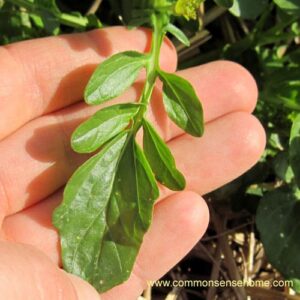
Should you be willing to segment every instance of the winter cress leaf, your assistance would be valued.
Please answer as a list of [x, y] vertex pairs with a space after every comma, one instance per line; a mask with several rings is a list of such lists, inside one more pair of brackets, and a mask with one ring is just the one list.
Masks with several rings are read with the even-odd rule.
[[[185, 178], [176, 168], [175, 161], [167, 146], [144, 117], [151, 101], [153, 92], [158, 76], [164, 81], [164, 100], [168, 113], [179, 126], [196, 136], [200, 136], [203, 131], [202, 107], [191, 85], [182, 78], [162, 72], [159, 66], [161, 45], [167, 29], [185, 44], [189, 42], [181, 31], [174, 26], [168, 26], [170, 19], [169, 13], [153, 11], [148, 17], [153, 26], [152, 45], [148, 54], [130, 51], [117, 54], [100, 64], [92, 76], [85, 90], [85, 101], [89, 104], [100, 104], [119, 95], [134, 82], [142, 68], [146, 67], [146, 76], [145, 85], [138, 103], [119, 104], [100, 110], [76, 129], [72, 136], [71, 144], [74, 150], [80, 153], [90, 153], [100, 148], [100, 152], [92, 157], [77, 170], [66, 185], [63, 202], [53, 213], [53, 223], [60, 233], [63, 265], [65, 270], [80, 277], [89, 282], [101, 293], [128, 279], [145, 234], [151, 224], [154, 202], [159, 195], [156, 179], [172, 190], [182, 190], [185, 186]], [[144, 129], [144, 151], [136, 144], [135, 138], [142, 125]], [[196, 13], [197, 0], [186, 10], [181, 11], [186, 18], [192, 18]], [[180, 1], [179, 11], [187, 1]], [[169, 6], [165, 6], [173, 12], [173, 8]]]
[[[108, 201], [111, 195], [120, 157], [126, 140], [126, 134], [116, 138], [104, 148], [101, 152], [90, 159], [85, 163], [73, 174], [66, 187], [64, 193], [64, 199], [61, 205], [55, 210], [53, 220], [54, 224], [59, 230], [61, 239], [63, 263], [65, 270], [83, 278], [92, 283], [99, 277], [98, 272], [98, 256], [101, 252], [102, 244], [102, 240], [105, 233], [105, 214]], [[100, 278], [96, 285], [99, 289]]]
[[254, 19], [258, 17], [262, 12], [264, 12], [267, 6], [269, 1], [267, 0], [234, 0], [232, 5], [229, 10], [232, 14], [238, 17], [246, 19]]
[[300, 150], [300, 115], [299, 113], [293, 122], [293, 123], [290, 134], [290, 141], [289, 156], [291, 167], [295, 176], [295, 181], [299, 188], [300, 186], [300, 154], [299, 156]]
[[141, 69], [145, 66], [147, 59], [147, 55], [133, 51], [119, 53], [114, 55], [99, 65], [93, 74], [86, 88], [84, 97], [86, 102], [89, 104], [100, 104], [118, 96], [130, 86], [136, 79]]
[[177, 170], [174, 159], [171, 152], [168, 147], [156, 132], [154, 128], [145, 120], [143, 120], [143, 128], [144, 132], [143, 139], [143, 143], [145, 154], [154, 173], [158, 181], [170, 189], [175, 191], [179, 190], [183, 190], [185, 187], [185, 179], [183, 175]]
[[133, 138], [122, 133], [104, 147], [102, 151], [83, 164], [74, 174], [67, 185], [64, 194], [64, 199], [62, 205], [54, 211], [54, 223], [60, 232], [64, 267], [67, 271], [79, 276], [92, 284], [98, 291], [103, 292], [128, 279], [144, 235], [151, 223], [154, 200], [158, 197], [158, 189], [154, 177], [142, 151], [135, 144]]
[[203, 112], [201, 104], [192, 85], [186, 80], [176, 75], [160, 71], [159, 76], [163, 83], [163, 99], [166, 110], [169, 116], [177, 125], [188, 133], [194, 136], [198, 137], [202, 136], [204, 130], [203, 117]]
[[188, 38], [183, 31], [171, 23], [166, 26], [165, 30], [170, 33], [175, 37], [183, 44], [188, 47], [190, 46], [190, 42]]
[[132, 104], [128, 103], [126, 104], [119, 104], [109, 107], [102, 109], [94, 114], [92, 117], [83, 123], [76, 129], [72, 135], [71, 143], [72, 147], [76, 152], [81, 153], [90, 153], [96, 150], [127, 127], [129, 123], [136, 114], [140, 106], [137, 104]]
[[282, 9], [289, 13], [298, 14], [300, 14], [300, 0], [274, 0], [275, 5], [276, 4]]
[[284, 276], [289, 279], [296, 278], [300, 278], [300, 258], [299, 254], [300, 240], [299, 230], [300, 226], [300, 220], [299, 216], [300, 212], [300, 200], [292, 191], [284, 190], [276, 190], [265, 194], [260, 203], [257, 211], [256, 220], [257, 227], [260, 233], [261, 238], [263, 242], [267, 257], [274, 267], [278, 269], [282, 274]]

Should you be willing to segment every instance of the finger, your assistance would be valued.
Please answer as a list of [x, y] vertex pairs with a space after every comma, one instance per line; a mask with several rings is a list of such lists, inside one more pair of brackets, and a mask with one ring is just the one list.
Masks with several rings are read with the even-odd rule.
[[0, 275], [1, 273], [0, 281], [1, 299], [9, 299], [20, 300], [27, 299], [36, 300], [40, 299], [49, 300], [57, 299], [100, 300], [100, 297], [93, 287], [89, 285], [79, 278], [71, 277], [67, 274], [59, 269], [46, 255], [32, 247], [33, 246], [4, 242], [0, 242]]
[[186, 178], [187, 184], [187, 189], [195, 191], [202, 195], [206, 194], [222, 186], [240, 176], [257, 163], [265, 148], [266, 138], [264, 129], [258, 120], [252, 115], [242, 112], [236, 112], [227, 115], [212, 122], [206, 126], [206, 132], [202, 139], [195, 139], [188, 135], [184, 135], [169, 142], [168, 144], [176, 160], [178, 167], [183, 173]]
[[[257, 102], [258, 92], [257, 86], [255, 81], [249, 72], [244, 68], [238, 64], [228, 61], [218, 61], [178, 72], [178, 75], [183, 77], [192, 83], [201, 102], [203, 107], [204, 117], [205, 122], [209, 122], [229, 113], [238, 111], [253, 112]], [[152, 120], [156, 122], [161, 134], [168, 140], [183, 133], [181, 129], [176, 126], [166, 115], [162, 106], [161, 95], [160, 91], [155, 94], [155, 99], [151, 103]], [[159, 118], [157, 116], [164, 116]]]
[[[145, 29], [133, 30], [128, 30], [122, 27], [112, 27], [80, 34], [65, 35], [21, 42], [6, 46], [0, 47], [0, 135], [0, 140], [27, 122], [39, 116], [59, 109], [81, 100], [84, 88], [90, 76], [98, 63], [115, 53], [128, 50], [134, 50], [144, 52], [148, 51], [150, 47], [151, 36], [150, 31]], [[165, 42], [162, 49], [162, 67], [170, 71], [174, 71], [176, 66], [176, 51], [169, 41]]]
[[[121, 299], [117, 297], [120, 291], [120, 287], [123, 291], [124, 299], [135, 299], [139, 293], [143, 290], [146, 280], [154, 280], [159, 278], [166, 272], [191, 249], [203, 234], [207, 226], [208, 220], [208, 212], [206, 204], [197, 194], [190, 192], [182, 192], [175, 194], [160, 202], [155, 206], [153, 223], [149, 231], [146, 235], [132, 275], [128, 282], [121, 286], [113, 290], [106, 295], [107, 299]], [[8, 217], [4, 223], [4, 229], [9, 239], [34, 245], [48, 255], [54, 262], [59, 263], [59, 245], [57, 233], [51, 224], [51, 215], [54, 208], [61, 199], [61, 194], [57, 193], [45, 201], [14, 216]], [[152, 264], [154, 258], [156, 263]]]
[[[35, 120], [7, 139], [0, 143], [0, 151], [2, 155], [0, 159], [0, 194], [6, 215], [14, 213], [48, 196], [64, 184], [75, 169], [87, 157], [73, 153], [69, 145], [70, 135], [74, 128], [86, 115], [90, 115], [93, 108], [82, 109], [82, 106], [76, 106], [67, 109], [61, 113], [47, 116]], [[256, 88], [253, 80], [244, 69], [235, 64], [224, 62], [210, 64], [179, 73], [183, 76], [191, 78], [193, 84], [197, 89], [199, 95], [202, 88], [205, 92], [203, 98], [207, 121], [215, 119], [234, 111], [251, 111], [256, 101]], [[168, 140], [183, 132], [170, 122], [163, 110], [159, 93], [156, 92], [151, 114], [151, 119], [166, 140]], [[218, 72], [225, 73], [232, 81], [228, 80], [226, 88], [226, 93], [220, 92], [218, 98], [214, 91], [210, 96], [209, 91], [214, 90], [221, 77], [227, 77], [223, 75], [217, 75]], [[136, 96], [136, 89], [131, 89], [125, 96], [117, 101], [125, 101]], [[239, 77], [244, 78], [245, 91], [247, 85], [249, 89], [248, 93], [244, 92], [239, 95], [237, 91], [242, 91], [242, 87], [237, 88], [236, 84], [240, 86], [243, 79], [238, 80]], [[209, 79], [200, 82], [202, 87], [198, 87], [198, 72], [203, 75], [210, 74]], [[213, 82], [213, 78], [217, 78], [217, 82]], [[211, 107], [218, 106], [218, 110]], [[16, 176], [16, 174], [23, 174], [23, 176]], [[229, 73], [234, 74], [229, 77]]]
[[59, 238], [57, 232], [52, 224], [52, 215], [53, 211], [59, 204], [62, 201], [63, 195], [62, 189], [43, 201], [20, 212], [5, 218], [3, 222], [1, 231], [2, 233], [2, 239], [11, 242], [28, 244], [33, 246], [44, 253], [56, 264], [61, 266], [60, 247]]
[[[234, 178], [240, 175], [252, 166], [259, 158], [264, 148], [265, 138], [262, 127], [254, 117], [245, 113], [237, 112], [223, 117], [209, 124], [203, 139], [191, 139], [186, 135], [180, 137], [168, 143], [175, 156], [179, 169], [183, 171], [188, 183], [187, 189], [195, 191], [204, 194], [223, 185]], [[9, 240], [11, 239], [22, 242], [27, 242], [38, 246], [47, 253], [52, 253], [54, 261], [58, 261], [58, 242], [56, 233], [51, 224], [51, 212], [60, 200], [61, 195], [55, 195], [48, 200], [40, 203], [24, 211], [5, 219], [3, 227]], [[161, 199], [171, 194], [169, 190], [165, 189], [161, 191]]]

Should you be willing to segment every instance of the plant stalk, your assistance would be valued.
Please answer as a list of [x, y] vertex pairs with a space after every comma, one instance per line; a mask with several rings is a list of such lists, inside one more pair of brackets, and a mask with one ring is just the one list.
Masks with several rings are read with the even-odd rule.
[[160, 17], [154, 14], [152, 16], [153, 29], [153, 33], [151, 49], [148, 62], [146, 68], [146, 80], [145, 84], [139, 103], [143, 104], [140, 109], [134, 121], [132, 132], [135, 134], [141, 126], [143, 117], [147, 110], [148, 105], [150, 101], [158, 74], [160, 53], [161, 47], [165, 33], [163, 27], [162, 21]]

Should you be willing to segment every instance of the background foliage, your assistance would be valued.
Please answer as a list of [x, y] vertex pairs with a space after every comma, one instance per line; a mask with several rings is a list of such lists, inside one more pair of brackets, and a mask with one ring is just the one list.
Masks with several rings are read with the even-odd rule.
[[[248, 69], [256, 79], [259, 87], [259, 102], [255, 113], [266, 129], [268, 141], [266, 150], [259, 163], [247, 173], [233, 182], [207, 196], [212, 212], [212, 222], [206, 237], [185, 260], [170, 272], [166, 277], [195, 278], [211, 278], [216, 262], [210, 258], [212, 264], [202, 267], [207, 261], [202, 254], [200, 268], [208, 272], [193, 271], [190, 267], [198, 264], [196, 251], [204, 252], [214, 245], [220, 246], [225, 243], [220, 233], [219, 219], [224, 217], [227, 221], [222, 231], [234, 233], [227, 236], [235, 263], [234, 267], [241, 273], [242, 268], [234, 251], [239, 248], [235, 234], [244, 234], [244, 239], [254, 237], [256, 247], [262, 242], [269, 262], [287, 279], [293, 279], [298, 284], [300, 277], [300, 237], [299, 233], [300, 223], [300, 50], [300, 0], [208, 0], [200, 4], [197, 20], [176, 19], [176, 24], [190, 37], [191, 47], [187, 48], [174, 42], [177, 47], [179, 58], [179, 68], [185, 68], [218, 59], [229, 59], [240, 63]], [[22, 40], [44, 36], [83, 31], [108, 25], [125, 24], [138, 24], [138, 16], [135, 7], [136, 1], [120, 0], [92, 1], [50, 0], [0, 0], [0, 44], [6, 44]], [[218, 272], [218, 278], [237, 278], [224, 261], [225, 274]], [[217, 291], [205, 290], [196, 296], [211, 297], [212, 293], [221, 299], [226, 296]], [[181, 294], [182, 299], [194, 299], [196, 291], [185, 289]], [[246, 277], [253, 279], [262, 278], [262, 265], [256, 270]], [[158, 288], [155, 295], [169, 294], [169, 288]], [[252, 244], [248, 242], [246, 252], [248, 256]], [[279, 273], [271, 267], [275, 279]], [[259, 251], [255, 248], [254, 257]], [[235, 297], [240, 295], [235, 291]], [[221, 252], [228, 250], [221, 248]]]

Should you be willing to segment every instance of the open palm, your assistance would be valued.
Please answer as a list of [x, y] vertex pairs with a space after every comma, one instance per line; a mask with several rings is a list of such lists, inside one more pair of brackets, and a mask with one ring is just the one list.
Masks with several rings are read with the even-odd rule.
[[[2, 224], [0, 248], [0, 288], [3, 299], [99, 299], [97, 292], [86, 282], [61, 270], [59, 238], [51, 222], [52, 211], [61, 201], [63, 187], [72, 173], [87, 157], [73, 152], [69, 143], [70, 135], [75, 127], [100, 108], [86, 106], [82, 101], [83, 90], [96, 65], [107, 57], [117, 52], [126, 50], [149, 51], [150, 32], [146, 30], [129, 31], [121, 27], [115, 27], [85, 33], [27, 41], [0, 48], [0, 217]], [[161, 187], [161, 197], [155, 207], [153, 224], [146, 235], [131, 277], [128, 281], [102, 295], [101, 299], [135, 300], [145, 287], [148, 280], [157, 280], [183, 257], [203, 235], [208, 223], [208, 209], [200, 195], [206, 194], [239, 176], [254, 164], [262, 153], [265, 142], [264, 132], [258, 121], [250, 114], [256, 105], [257, 89], [254, 81], [247, 71], [234, 63], [219, 61], [183, 71], [179, 74], [191, 82], [202, 100], [206, 125], [205, 134], [200, 140], [185, 134], [168, 119], [163, 109], [159, 83], [155, 91], [149, 118], [167, 142], [175, 157], [178, 167], [184, 174], [187, 180], [186, 192], [173, 192]], [[171, 72], [176, 69], [176, 53], [173, 46], [167, 41], [163, 44], [161, 67]], [[138, 99], [143, 79], [143, 73], [138, 82], [114, 102], [125, 102]]]

